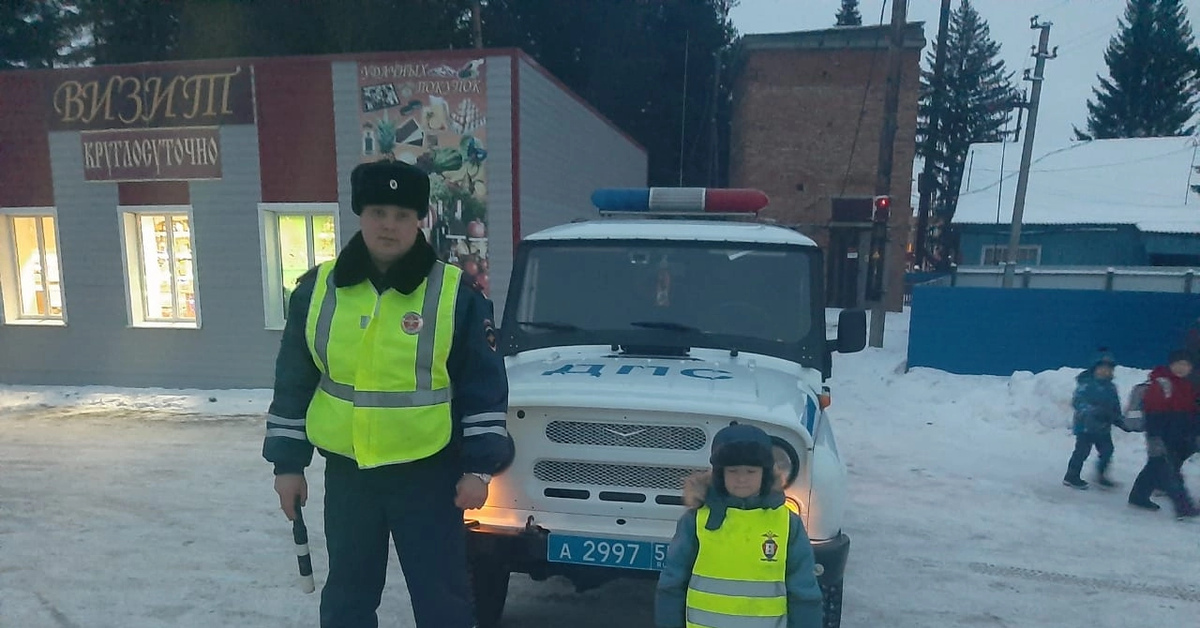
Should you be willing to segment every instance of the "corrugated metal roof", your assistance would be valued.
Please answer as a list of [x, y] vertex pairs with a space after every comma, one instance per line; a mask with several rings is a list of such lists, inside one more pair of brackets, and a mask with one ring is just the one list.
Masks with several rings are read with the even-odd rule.
[[[1143, 232], [1170, 233], [1200, 233], [1200, 196], [1189, 189], [1189, 185], [1200, 184], [1200, 176], [1193, 171], [1197, 158], [1197, 142], [1190, 137], [1102, 140], [1076, 142], [1033, 158], [1022, 224], [1122, 224], [1135, 225]], [[960, 224], [1010, 224], [1020, 162], [1021, 144], [974, 144], [969, 151], [954, 222]]]

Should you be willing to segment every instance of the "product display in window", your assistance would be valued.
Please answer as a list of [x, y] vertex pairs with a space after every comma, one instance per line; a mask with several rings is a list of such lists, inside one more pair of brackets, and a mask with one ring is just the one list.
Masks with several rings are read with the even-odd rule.
[[298, 279], [312, 267], [335, 258], [337, 254], [337, 245], [333, 215], [278, 215], [277, 224], [281, 285], [284, 301], [284, 314], [285, 318], [290, 297]]
[[190, 222], [187, 216], [173, 215], [139, 216], [139, 226], [143, 272], [143, 284], [146, 319], [161, 321], [194, 321], [196, 317], [194, 273]]
[[18, 267], [18, 284], [21, 318], [62, 318], [62, 299], [54, 218], [49, 216], [13, 216], [10, 226], [14, 236]]

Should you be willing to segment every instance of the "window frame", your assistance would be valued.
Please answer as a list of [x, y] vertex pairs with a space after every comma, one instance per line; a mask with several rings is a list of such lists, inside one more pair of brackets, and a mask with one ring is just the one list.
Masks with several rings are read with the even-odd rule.
[[[4, 303], [0, 311], [0, 323], [6, 326], [64, 327], [68, 325], [68, 313], [62, 257], [61, 227], [56, 206], [38, 206], [34, 207], [0, 207], [0, 263], [0, 302]], [[53, 218], [55, 248], [61, 316], [29, 316], [22, 312], [21, 303], [20, 264], [17, 257], [16, 234], [12, 224], [14, 218], [37, 218], [37, 229], [43, 234], [39, 244], [40, 264], [42, 268], [43, 286], [48, 298], [49, 279], [46, 270], [48, 256], [45, 247], [45, 236], [41, 218]]]
[[[264, 328], [271, 331], [282, 331], [286, 324], [283, 296], [282, 260], [279, 249], [279, 236], [278, 219], [282, 216], [302, 216], [307, 218], [308, 233], [314, 235], [311, 218], [315, 216], [332, 216], [334, 228], [335, 252], [341, 252], [341, 220], [340, 205], [335, 202], [294, 202], [290, 203], [258, 203], [260, 238], [261, 274], [263, 290]], [[315, 243], [311, 236], [307, 242], [310, 258], [315, 258]]]
[[[983, 245], [981, 250], [980, 261], [980, 266], [1003, 266], [1008, 247], [1007, 245]], [[1042, 248], [1041, 244], [1018, 245], [1018, 265], [1026, 265], [1041, 266]], [[1034, 250], [1034, 262], [1020, 262], [1021, 252], [1030, 250]], [[988, 264], [988, 255], [991, 251], [996, 261], [992, 264]]]
[[[127, 328], [168, 329], [202, 329], [202, 313], [196, 230], [193, 207], [189, 205], [138, 205], [134, 206], [118, 206], [119, 230], [124, 266], [123, 278], [126, 294]], [[192, 258], [192, 281], [194, 286], [195, 320], [148, 320], [146, 313], [146, 282], [139, 217], [156, 217], [161, 216], [185, 216], [188, 221], [188, 235]]]

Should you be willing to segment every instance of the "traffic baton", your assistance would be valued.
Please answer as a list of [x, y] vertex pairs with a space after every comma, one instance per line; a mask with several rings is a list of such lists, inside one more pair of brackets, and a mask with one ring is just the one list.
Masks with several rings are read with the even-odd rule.
[[301, 577], [301, 588], [306, 593], [312, 593], [315, 589], [311, 559], [308, 546], [308, 535], [306, 526], [303, 520], [300, 497], [297, 496], [294, 504], [295, 518], [293, 522], [293, 535], [296, 548], [299, 572]]

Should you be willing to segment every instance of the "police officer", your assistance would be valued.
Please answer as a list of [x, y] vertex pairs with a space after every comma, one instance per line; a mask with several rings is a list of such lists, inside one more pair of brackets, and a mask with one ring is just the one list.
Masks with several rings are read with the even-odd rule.
[[286, 516], [293, 520], [295, 499], [308, 500], [304, 469], [310, 464], [314, 446], [326, 458], [324, 511], [330, 571], [319, 602], [321, 628], [375, 628], [387, 568], [389, 534], [396, 545], [418, 628], [471, 628], [475, 621], [467, 568], [463, 511], [484, 506], [490, 478], [511, 463], [515, 449], [506, 429], [508, 386], [503, 360], [496, 350], [492, 303], [463, 279], [460, 269], [440, 261], [418, 227], [428, 210], [430, 182], [425, 172], [407, 164], [387, 161], [359, 165], [351, 175], [353, 212], [360, 217], [361, 229], [333, 261], [322, 263], [300, 279], [291, 300], [276, 364], [274, 397], [269, 409], [262, 456], [275, 465], [275, 488]]

